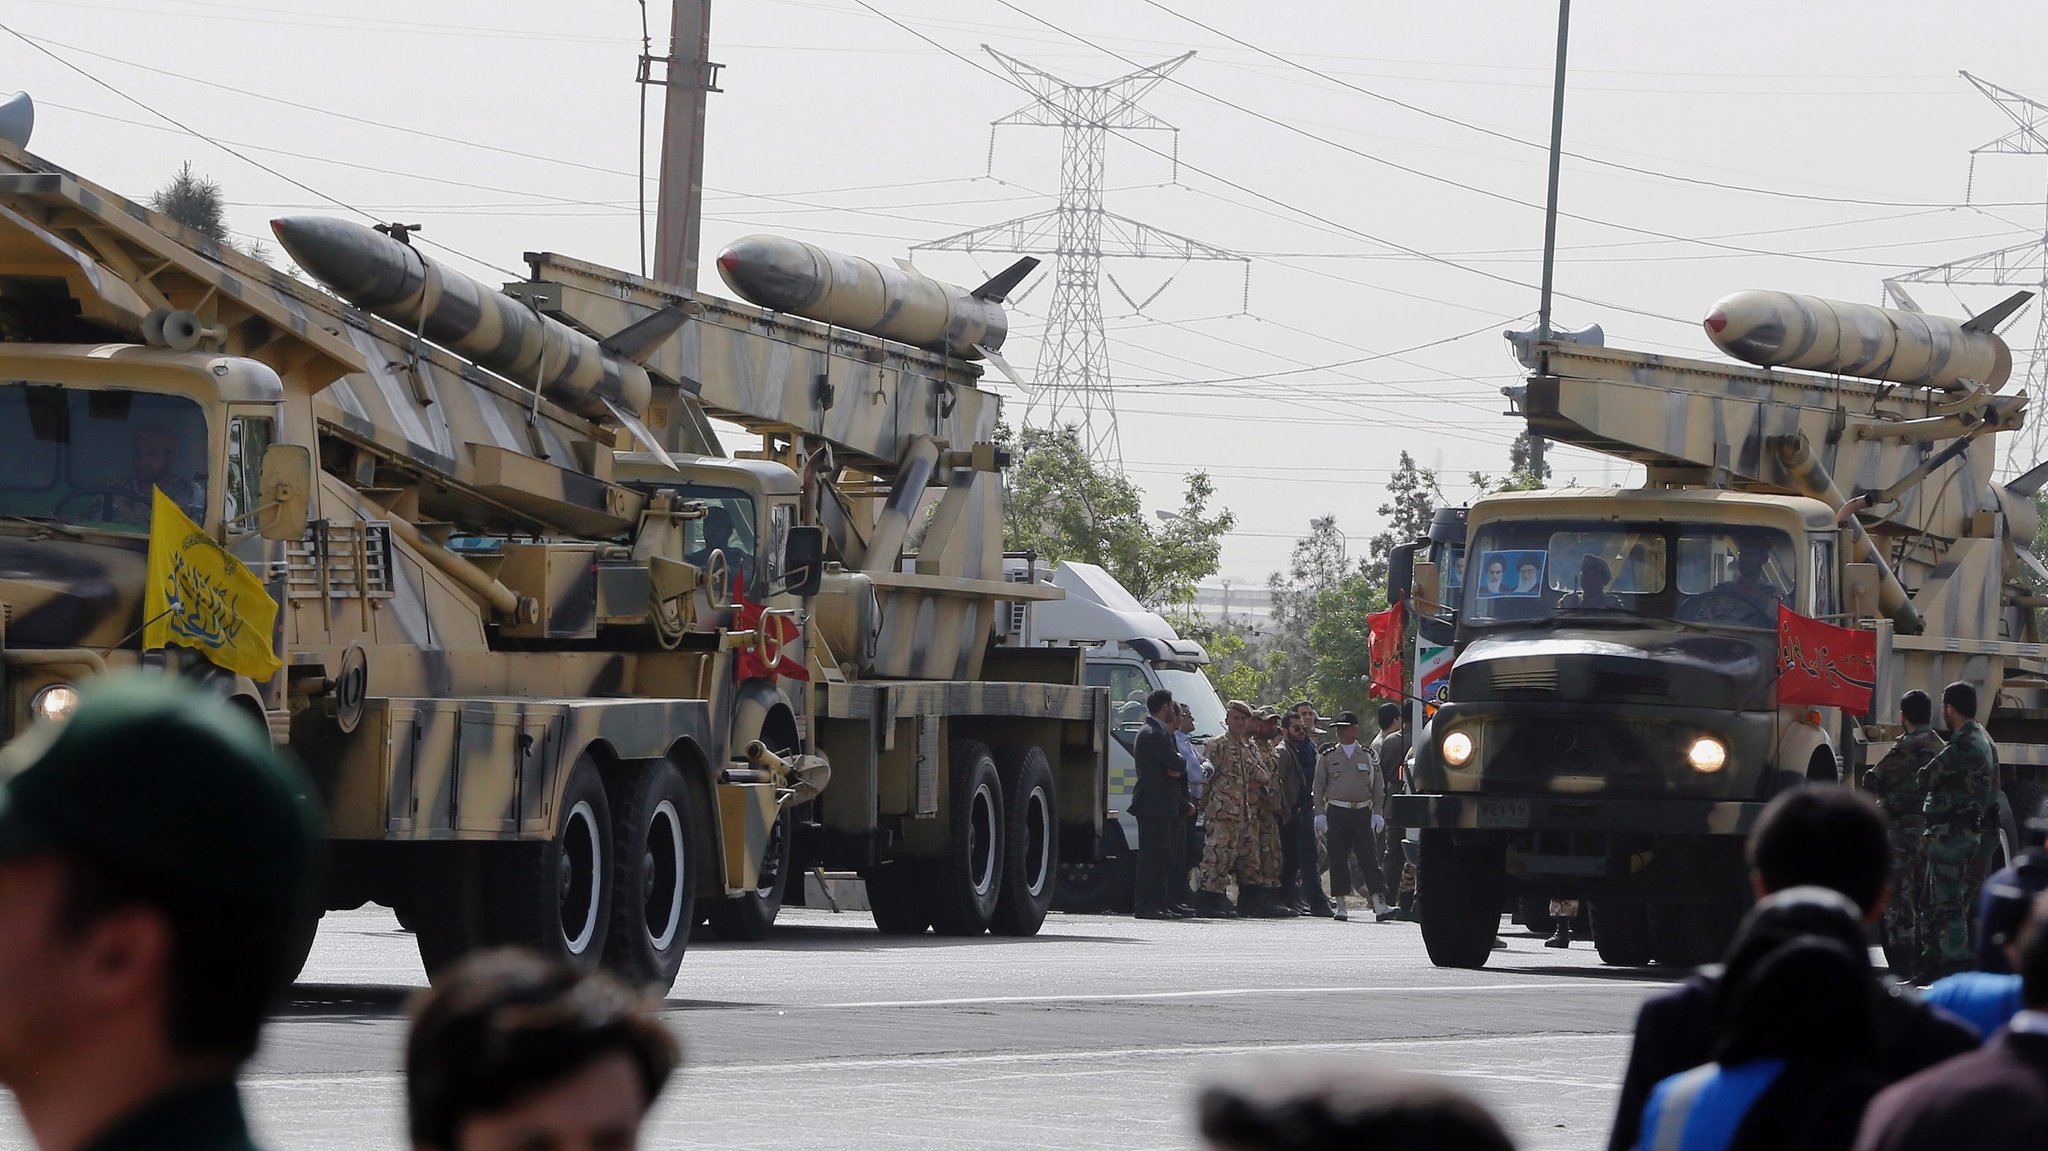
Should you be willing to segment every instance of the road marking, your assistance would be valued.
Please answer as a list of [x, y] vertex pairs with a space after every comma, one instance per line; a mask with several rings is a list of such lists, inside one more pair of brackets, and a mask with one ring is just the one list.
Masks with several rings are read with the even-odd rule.
[[[1166, 1058], [1454, 1047], [1461, 1046], [1513, 1044], [1585, 1039], [1604, 1040], [1628, 1039], [1630, 1032], [1550, 1032], [1536, 1034], [1227, 1045], [1185, 1045], [1099, 1049], [1070, 1049], [1036, 1052], [1002, 1052], [972, 1055], [934, 1054], [754, 1063], [689, 1063], [684, 1075], [693, 1080], [707, 1076], [876, 1069], [908, 1066], [939, 1067], [1042, 1064], [1111, 1058]], [[391, 1085], [403, 1082], [403, 1075], [383, 1071], [336, 1075], [251, 1077], [244, 1084], [257, 1090], [341, 1085]], [[1485, 1072], [1467, 1072], [1468, 1077], [1489, 1078]], [[1501, 1078], [1528, 1074], [1520, 1071]]]
[[1161, 992], [971, 997], [913, 1000], [856, 1001], [839, 1003], [763, 1005], [772, 1009], [849, 1009], [965, 1006], [1077, 1002], [1126, 1002], [1280, 995], [1379, 994], [1434, 994], [1468, 992], [1501, 992], [1610, 989], [1618, 987], [1651, 991], [1671, 986], [1668, 982], [1649, 980], [1555, 980], [1543, 982], [1470, 985], [1300, 987], [1207, 989]]

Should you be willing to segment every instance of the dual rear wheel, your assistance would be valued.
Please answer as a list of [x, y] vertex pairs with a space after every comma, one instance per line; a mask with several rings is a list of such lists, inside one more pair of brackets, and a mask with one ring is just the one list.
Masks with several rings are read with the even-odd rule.
[[972, 936], [987, 932], [1017, 936], [1036, 935], [1051, 907], [1059, 861], [1057, 793], [1049, 763], [1041, 748], [1024, 745], [989, 746], [973, 739], [955, 742], [949, 762], [948, 847], [941, 857], [887, 862], [865, 873], [871, 912], [879, 929], [889, 934], [919, 934], [929, 927], [941, 935]]

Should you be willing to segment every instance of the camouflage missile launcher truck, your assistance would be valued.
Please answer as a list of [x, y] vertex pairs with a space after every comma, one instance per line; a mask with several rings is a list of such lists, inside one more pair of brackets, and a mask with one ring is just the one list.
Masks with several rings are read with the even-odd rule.
[[[386, 903], [414, 930], [430, 974], [476, 946], [516, 942], [666, 989], [699, 922], [725, 937], [760, 936], [807, 868], [859, 873], [884, 931], [1036, 932], [1062, 858], [1095, 850], [1104, 817], [1107, 701], [1083, 683], [1078, 650], [995, 650], [993, 621], [1044, 591], [1003, 582], [997, 405], [967, 361], [554, 257], [533, 256], [534, 277], [502, 295], [420, 256], [402, 230], [280, 220], [279, 238], [320, 261], [338, 300], [14, 147], [0, 143], [0, 644], [5, 735], [68, 710], [80, 679], [110, 667], [152, 665], [208, 682], [297, 753], [319, 786], [330, 821], [328, 910]], [[265, 679], [225, 670], [206, 649], [142, 644], [152, 486], [250, 569], [279, 608], [270, 648], [283, 667]], [[728, 459], [709, 428], [714, 417], [759, 433], [762, 450]]]
[[[1718, 954], [1747, 903], [1743, 839], [1772, 795], [1808, 783], [1849, 783], [1896, 739], [1898, 695], [1963, 679], [1976, 685], [2004, 767], [1997, 821], [2005, 839], [2048, 798], [2048, 658], [2034, 612], [2047, 574], [2028, 549], [2038, 526], [2032, 497], [2048, 476], [2042, 467], [2004, 484], [1993, 479], [2002, 435], [2022, 426], [2027, 396], [1997, 392], [2005, 378], [1907, 383], [1908, 334], [1861, 330], [1833, 356], [1807, 349], [1801, 366], [1831, 365], [1829, 375], [1628, 352], [1565, 339], [1521, 342], [1517, 352], [1531, 372], [1519, 401], [1531, 433], [1644, 465], [1647, 483], [1635, 490], [1570, 488], [1489, 496], [1471, 506], [1458, 578], [1419, 562], [1415, 571], [1417, 609], [1455, 620], [1455, 658], [1444, 700], [1416, 744], [1410, 794], [1392, 801], [1392, 821], [1421, 829], [1422, 928], [1430, 956], [1438, 966], [1483, 966], [1504, 909], [1519, 897], [1586, 897], [1598, 953], [1611, 964], [1698, 963]], [[1876, 674], [1869, 712], [1779, 703], [1779, 607], [1802, 616], [1875, 632]], [[1801, 339], [1797, 318], [1774, 317], [1755, 335], [1768, 362], [1787, 362], [1779, 342]], [[1980, 344], [2018, 299], [1962, 327]]]

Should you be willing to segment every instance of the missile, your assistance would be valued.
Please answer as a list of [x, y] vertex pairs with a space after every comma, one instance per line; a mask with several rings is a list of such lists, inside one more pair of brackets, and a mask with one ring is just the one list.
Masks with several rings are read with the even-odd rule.
[[1996, 391], [2011, 374], [2011, 352], [1993, 329], [2032, 295], [2024, 292], [1967, 321], [1773, 291], [1748, 290], [1718, 300], [1703, 323], [1710, 338], [1723, 352], [1761, 366], [1782, 366], [1955, 391], [1980, 386]]
[[1001, 302], [1039, 262], [1026, 256], [973, 291], [929, 278], [905, 262], [891, 267], [784, 237], [750, 234], [722, 250], [716, 262], [721, 278], [740, 297], [757, 305], [964, 358], [975, 358], [999, 350], [1007, 334], [1007, 317]]
[[651, 401], [651, 383], [645, 367], [635, 361], [671, 335], [684, 319], [680, 309], [663, 309], [603, 342], [570, 327], [477, 280], [436, 263], [410, 245], [348, 220], [303, 216], [272, 220], [273, 231], [286, 252], [310, 275], [353, 304], [469, 358], [480, 365], [591, 418], [635, 427]]

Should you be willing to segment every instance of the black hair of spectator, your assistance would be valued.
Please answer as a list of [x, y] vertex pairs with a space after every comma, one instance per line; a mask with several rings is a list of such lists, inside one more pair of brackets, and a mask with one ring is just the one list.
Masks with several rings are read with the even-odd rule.
[[1401, 718], [1401, 709], [1397, 704], [1390, 702], [1384, 702], [1377, 708], [1376, 719], [1379, 727], [1383, 730], [1391, 729]]
[[1918, 726], [1931, 723], [1933, 712], [1931, 699], [1926, 692], [1916, 689], [1905, 693], [1901, 698], [1899, 706], [1901, 717], [1906, 723]]
[[2019, 961], [2022, 984], [2022, 1003], [2026, 1009], [2037, 1011], [2048, 1010], [2048, 895], [2043, 895], [2035, 901], [2031, 912], [2019, 935]]
[[1966, 681], [1955, 681], [1944, 687], [1942, 699], [1945, 706], [1952, 708], [1966, 720], [1973, 719], [1977, 716], [1978, 696], [1975, 687]]
[[1170, 689], [1160, 688], [1153, 691], [1147, 696], [1146, 705], [1148, 714], [1156, 716], [1166, 705], [1174, 702], [1174, 698]]
[[170, 940], [166, 974], [164, 1034], [171, 1051], [184, 1056], [227, 1056], [239, 1065], [256, 1051], [264, 1022], [298, 972], [293, 968], [295, 932], [302, 929], [277, 912], [183, 894], [131, 869], [73, 852], [59, 856], [64, 875], [62, 894], [54, 912], [54, 926], [63, 938], [75, 941], [110, 916], [140, 909], [158, 914], [168, 923]]
[[415, 1002], [406, 1054], [409, 1132], [415, 1146], [455, 1151], [465, 1121], [505, 1110], [613, 1055], [626, 1055], [639, 1075], [645, 1106], [650, 1107], [681, 1059], [677, 1040], [646, 1010], [638, 994], [606, 972], [583, 972], [520, 949], [481, 952], [462, 961]]
[[1336, 1151], [1370, 1147], [1374, 1151], [1513, 1151], [1512, 1143], [1492, 1116], [1471, 1097], [1433, 1080], [1358, 1064], [1322, 1064], [1280, 1059], [1243, 1080], [1206, 1088], [1198, 1099], [1199, 1129], [1211, 1145], [1233, 1151]]
[[1296, 702], [1289, 710], [1297, 713], [1304, 710], [1316, 710], [1314, 702], [1305, 699]]
[[1817, 1059], [1875, 1069], [1878, 1062], [1875, 1001], [1878, 989], [1859, 939], [1852, 945], [1830, 935], [1801, 935], [1778, 943], [1758, 961], [1725, 975], [1721, 1009], [1717, 1012], [1714, 1061], [1733, 1065], [1760, 1058]]
[[1886, 821], [1882, 811], [1862, 792], [1834, 785], [1802, 785], [1772, 799], [1752, 831], [1747, 846], [1749, 866], [1769, 893], [1808, 885], [1829, 888], [1853, 900], [1867, 915], [1880, 905], [1891, 864]]

